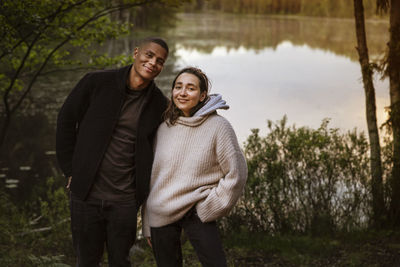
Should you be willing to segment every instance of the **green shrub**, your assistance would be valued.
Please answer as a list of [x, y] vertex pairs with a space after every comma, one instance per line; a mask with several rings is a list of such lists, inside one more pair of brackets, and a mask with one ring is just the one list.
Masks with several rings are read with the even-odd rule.
[[0, 266], [66, 266], [61, 262], [73, 262], [73, 256], [71, 236], [69, 224], [68, 198], [64, 189], [54, 185], [54, 178], [49, 178], [47, 182], [47, 193], [45, 197], [39, 201], [28, 206], [18, 208], [12, 203], [4, 192], [0, 191]]
[[317, 235], [331, 234], [337, 231], [346, 231], [366, 227], [370, 224], [371, 206], [371, 201], [369, 179], [369, 148], [368, 143], [363, 133], [359, 133], [355, 130], [343, 134], [337, 129], [328, 127], [330, 121], [325, 119], [317, 130], [306, 127], [287, 126], [287, 121], [286, 117], [277, 123], [268, 122], [269, 133], [264, 137], [260, 137], [258, 129], [253, 130], [245, 145], [245, 153], [248, 165], [248, 179], [244, 194], [228, 218], [221, 221], [224, 231], [243, 228], [254, 232], [262, 231], [274, 234], [299, 233], [309, 233]]

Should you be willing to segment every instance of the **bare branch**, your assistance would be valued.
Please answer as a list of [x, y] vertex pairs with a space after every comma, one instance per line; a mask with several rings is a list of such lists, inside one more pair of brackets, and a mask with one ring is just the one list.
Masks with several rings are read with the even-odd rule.
[[24, 92], [20, 97], [16, 104], [10, 110], [10, 112], [11, 114], [15, 112], [19, 107], [22, 103], [25, 98], [30, 91], [33, 85], [37, 79], [40, 75], [42, 71], [46, 66], [48, 62], [56, 51], [66, 44], [67, 42], [71, 40], [72, 36], [70, 35], [69, 37], [65, 39], [60, 43], [49, 53], [44, 61], [38, 70], [32, 78], [27, 88]]
[[9, 115], [13, 112], [10, 108], [8, 102], [8, 97], [19, 75], [22, 70], [29, 55], [34, 45], [38, 40], [40, 35], [37, 35], [35, 39], [33, 41], [28, 47], [28, 49], [24, 56], [24, 57], [19, 66], [13, 77], [10, 82], [10, 85], [6, 89], [3, 97], [3, 101], [5, 106], [5, 111], [7, 115]]
[[[20, 236], [23, 236], [28, 234], [44, 232], [49, 231], [53, 229], [53, 226], [49, 226], [47, 227], [43, 227], [27, 231], [17, 234]], [[70, 221], [70, 218], [66, 218], [56, 223], [54, 226], [56, 226], [64, 223]]]

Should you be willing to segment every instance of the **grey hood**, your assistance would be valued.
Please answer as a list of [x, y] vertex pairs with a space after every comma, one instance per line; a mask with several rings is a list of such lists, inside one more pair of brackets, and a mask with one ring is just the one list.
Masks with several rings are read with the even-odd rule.
[[229, 109], [229, 107], [226, 103], [226, 101], [222, 99], [222, 95], [218, 94], [210, 94], [204, 105], [192, 116], [197, 117], [205, 116], [214, 112], [218, 109]]

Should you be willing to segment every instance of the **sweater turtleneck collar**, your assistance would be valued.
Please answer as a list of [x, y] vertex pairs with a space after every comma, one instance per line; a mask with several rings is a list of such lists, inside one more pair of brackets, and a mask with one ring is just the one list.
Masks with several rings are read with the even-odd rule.
[[195, 127], [201, 124], [211, 115], [216, 113], [217, 109], [229, 109], [229, 106], [227, 105], [225, 100], [223, 100], [221, 95], [219, 94], [211, 94], [208, 98], [205, 103], [193, 116], [189, 117], [185, 117], [181, 116], [177, 119], [177, 123], [187, 126]]
[[204, 116], [197, 116], [187, 117], [181, 116], [177, 119], [176, 123], [181, 124], [186, 126], [195, 127], [200, 125], [210, 116], [208, 115]]

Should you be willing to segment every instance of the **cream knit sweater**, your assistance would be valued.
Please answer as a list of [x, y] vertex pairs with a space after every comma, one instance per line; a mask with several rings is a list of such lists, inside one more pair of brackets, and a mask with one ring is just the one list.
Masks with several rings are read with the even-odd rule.
[[242, 192], [247, 178], [247, 165], [233, 129], [228, 121], [215, 113], [199, 117], [179, 117], [176, 125], [168, 126], [165, 122], [161, 124], [158, 130], [155, 143], [155, 156], [152, 171], [150, 186], [150, 193], [143, 209], [143, 236], [150, 236], [150, 227], [157, 227], [164, 226], [179, 220], [194, 206], [201, 221], [206, 222], [215, 220], [227, 214], [235, 204]]

